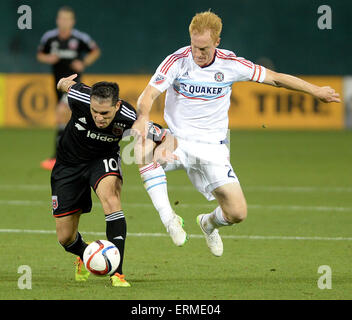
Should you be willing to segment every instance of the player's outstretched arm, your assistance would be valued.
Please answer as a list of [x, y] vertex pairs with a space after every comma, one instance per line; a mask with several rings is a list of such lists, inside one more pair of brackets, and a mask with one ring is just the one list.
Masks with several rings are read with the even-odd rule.
[[75, 79], [77, 76], [77, 74], [74, 74], [70, 76], [65, 78], [62, 78], [58, 81], [57, 85], [57, 89], [62, 91], [64, 92], [68, 92], [71, 86], [75, 84], [76, 84], [76, 82], [72, 80]]
[[147, 136], [146, 135], [147, 129], [148, 128], [149, 114], [151, 110], [152, 106], [152, 105], [155, 100], [161, 93], [159, 90], [150, 85], [148, 85], [139, 97], [137, 103], [137, 115], [138, 115], [137, 119], [134, 123], [132, 129], [137, 130], [135, 131], [143, 137]]
[[333, 102], [341, 102], [339, 95], [332, 87], [326, 86], [320, 87], [303, 80], [294, 76], [288, 75], [289, 74], [278, 73], [268, 69], [266, 69], [266, 75], [265, 79], [263, 83], [271, 85], [278, 87], [283, 87], [288, 89], [293, 90], [304, 92], [309, 94], [319, 99], [324, 102], [328, 103]]

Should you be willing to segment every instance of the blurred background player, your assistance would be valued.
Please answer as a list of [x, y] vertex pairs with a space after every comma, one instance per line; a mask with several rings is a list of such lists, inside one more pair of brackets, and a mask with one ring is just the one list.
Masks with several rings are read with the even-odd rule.
[[[245, 59], [238, 57], [231, 51], [217, 48], [220, 43], [220, 36], [222, 28], [222, 21], [216, 14], [206, 11], [195, 15], [190, 23], [189, 30], [191, 45], [182, 48], [170, 55], [161, 63], [137, 102], [138, 119], [133, 126], [143, 136], [146, 130], [146, 124], [149, 120], [149, 113], [156, 98], [166, 90], [164, 118], [172, 134], [177, 138], [178, 146], [175, 152], [179, 159], [175, 163], [166, 165], [165, 171], [180, 169], [184, 169], [195, 188], [209, 200], [217, 199], [218, 205], [211, 213], [198, 215], [197, 221], [205, 237], [207, 245], [213, 255], [220, 257], [223, 253], [223, 244], [218, 231], [219, 227], [230, 226], [239, 223], [247, 217], [247, 205], [238, 179], [230, 163], [229, 151], [225, 144], [228, 126], [228, 111], [230, 106], [231, 88], [234, 82], [247, 81], [252, 81], [303, 92], [307, 93], [324, 102], [340, 102], [339, 95], [335, 90], [327, 86], [320, 87], [293, 76], [272, 71]], [[148, 193], [152, 199], [155, 194]], [[165, 188], [158, 193], [166, 192]]]
[[66, 93], [57, 90], [56, 85], [61, 78], [69, 76], [73, 74], [78, 74], [77, 81], [80, 81], [81, 73], [98, 59], [100, 55], [100, 50], [96, 43], [89, 35], [74, 28], [75, 22], [75, 14], [72, 8], [65, 6], [58, 10], [56, 22], [57, 28], [46, 32], [41, 38], [37, 54], [37, 60], [42, 63], [51, 65], [53, 74], [55, 79], [55, 89], [57, 94], [56, 121], [57, 129], [55, 141], [55, 148], [52, 157], [41, 162], [41, 168], [51, 171], [55, 163], [57, 146], [63, 132], [67, 123], [70, 118], [70, 110], [68, 106], [67, 97]]

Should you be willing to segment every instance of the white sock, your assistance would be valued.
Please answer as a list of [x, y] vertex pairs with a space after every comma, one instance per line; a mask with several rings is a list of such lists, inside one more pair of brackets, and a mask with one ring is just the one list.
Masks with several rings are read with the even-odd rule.
[[160, 218], [164, 226], [167, 227], [169, 222], [174, 216], [174, 212], [170, 204], [168, 196], [167, 187], [167, 181], [165, 173], [162, 167], [157, 162], [157, 167], [154, 167], [154, 163], [151, 163], [139, 169], [140, 173], [144, 186], [150, 197], [156, 210], [158, 211]]
[[215, 228], [223, 227], [224, 226], [228, 226], [232, 225], [225, 218], [223, 214], [222, 210], [220, 206], [218, 206], [214, 211], [208, 214], [204, 215], [202, 221], [202, 225], [204, 229], [208, 234], [212, 233]]

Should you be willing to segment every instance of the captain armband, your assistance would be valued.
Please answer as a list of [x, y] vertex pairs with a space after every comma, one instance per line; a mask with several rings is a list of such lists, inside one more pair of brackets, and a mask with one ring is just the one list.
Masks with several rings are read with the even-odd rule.
[[158, 144], [160, 144], [166, 136], [167, 130], [162, 127], [158, 124], [152, 122], [148, 122], [148, 128], [147, 139], [149, 139], [153, 141]]

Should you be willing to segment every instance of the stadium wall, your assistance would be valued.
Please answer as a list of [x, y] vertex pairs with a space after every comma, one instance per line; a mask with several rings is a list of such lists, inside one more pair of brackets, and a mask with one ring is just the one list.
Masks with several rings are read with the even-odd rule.
[[[1, 33], [0, 52], [0, 73], [47, 73], [51, 68], [36, 61], [36, 51], [40, 40], [45, 31], [55, 28], [56, 11], [63, 5], [70, 5], [76, 12], [76, 28], [89, 33], [102, 49], [102, 57], [85, 71], [90, 73], [117, 74], [145, 74], [152, 73], [166, 56], [179, 48], [189, 44], [188, 26], [195, 13], [211, 9], [223, 19], [223, 26], [220, 47], [234, 51], [239, 56], [244, 57], [258, 64], [262, 64], [280, 72], [296, 75], [351, 75], [352, 59], [347, 58], [352, 50], [351, 33], [352, 0], [297, 0], [293, 1], [271, 0], [219, 0], [137, 1], [105, 0], [101, 3], [94, 0], [0, 0], [1, 17], [0, 22]], [[20, 16], [17, 12], [20, 5], [30, 5], [32, 14], [32, 29], [19, 29], [17, 23]], [[331, 29], [319, 29], [318, 20], [322, 15], [318, 13], [318, 9], [322, 4], [331, 7], [332, 17]]]
[[[352, 77], [326, 76], [303, 76], [302, 78], [320, 86], [329, 85], [341, 94], [342, 103], [325, 104], [313, 98], [309, 95], [259, 84], [247, 82], [236, 83], [233, 87], [231, 99], [231, 106], [229, 112], [229, 125], [231, 129], [256, 129], [264, 127], [271, 129], [343, 129], [352, 127], [351, 111], [352, 91]], [[56, 97], [53, 78], [51, 74], [0, 74], [0, 127], [55, 127], [55, 115]], [[138, 97], [148, 83], [151, 74], [137, 75], [88, 74], [83, 76], [83, 82], [89, 85], [102, 80], [118, 82], [120, 88], [120, 97], [135, 106]], [[161, 124], [165, 125], [163, 118], [163, 110], [164, 94], [155, 103], [152, 110], [151, 119]], [[344, 98], [346, 94], [348, 98], [346, 103]]]

